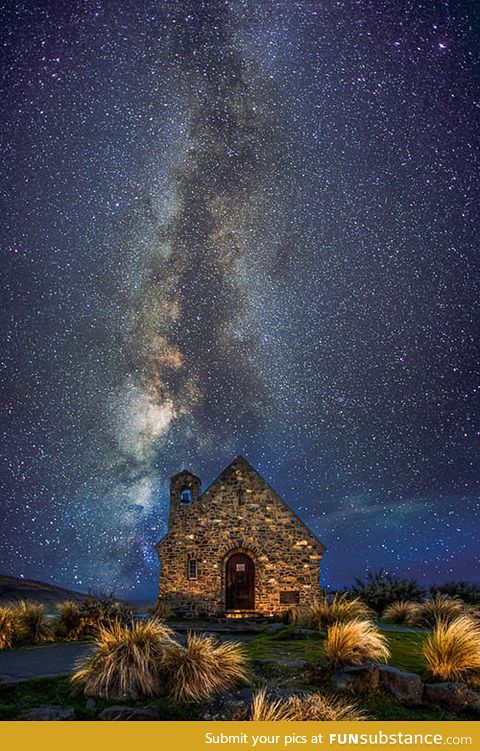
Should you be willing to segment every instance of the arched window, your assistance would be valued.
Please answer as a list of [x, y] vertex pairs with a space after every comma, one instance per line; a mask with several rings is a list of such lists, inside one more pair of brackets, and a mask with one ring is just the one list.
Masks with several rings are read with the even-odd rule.
[[189, 488], [185, 488], [181, 491], [180, 496], [180, 504], [183, 505], [190, 505], [192, 502], [192, 492]]

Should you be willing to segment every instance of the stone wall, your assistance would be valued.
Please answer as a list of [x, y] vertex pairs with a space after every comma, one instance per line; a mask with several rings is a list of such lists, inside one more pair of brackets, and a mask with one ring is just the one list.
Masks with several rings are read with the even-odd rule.
[[[219, 615], [225, 612], [225, 578], [226, 562], [233, 552], [244, 552], [252, 557], [255, 565], [255, 612], [271, 615], [288, 607], [288, 601], [299, 599], [300, 604], [309, 603], [320, 594], [320, 562], [324, 550], [323, 546], [289, 507], [242, 457], [238, 457], [201, 496], [199, 479], [185, 471], [172, 478], [171, 489], [169, 531], [158, 545], [161, 569], [159, 597], [170, 604], [179, 613], [187, 615]], [[188, 559], [197, 560], [197, 579], [188, 579]], [[191, 492], [184, 494], [183, 503], [180, 494], [187, 489]]]

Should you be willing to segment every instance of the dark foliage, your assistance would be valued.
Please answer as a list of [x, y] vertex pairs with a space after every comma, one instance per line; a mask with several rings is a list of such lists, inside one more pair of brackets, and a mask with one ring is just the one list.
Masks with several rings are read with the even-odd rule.
[[473, 605], [480, 605], [480, 585], [474, 583], [463, 581], [452, 581], [430, 587], [430, 593], [433, 597], [438, 594], [445, 594], [453, 597], [457, 597], [464, 601], [465, 603]]
[[425, 596], [425, 591], [415, 579], [400, 579], [381, 569], [375, 572], [368, 572], [365, 579], [366, 580], [356, 579], [355, 584], [350, 587], [349, 592], [350, 594], [361, 598], [365, 603], [379, 614], [383, 612], [385, 608], [394, 602], [401, 600], [414, 602], [418, 602], [423, 600]]

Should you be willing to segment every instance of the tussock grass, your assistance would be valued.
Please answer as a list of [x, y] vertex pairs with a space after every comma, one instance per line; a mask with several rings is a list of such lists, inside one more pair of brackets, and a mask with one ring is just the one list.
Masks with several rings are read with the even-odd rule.
[[293, 710], [288, 700], [276, 699], [269, 699], [267, 695], [266, 689], [262, 689], [254, 693], [250, 709], [250, 721], [283, 721], [287, 720], [292, 721], [295, 719]]
[[467, 615], [463, 615], [449, 622], [443, 621], [438, 621], [432, 632], [427, 638], [423, 647], [423, 655], [429, 672], [435, 677], [445, 681], [452, 681], [473, 680], [476, 684], [480, 678], [480, 622]]
[[387, 661], [390, 655], [386, 638], [378, 629], [372, 621], [356, 619], [345, 623], [339, 622], [334, 623], [328, 630], [325, 645], [325, 652], [328, 664], [331, 669], [337, 669], [346, 665], [358, 665], [370, 661]]
[[411, 612], [407, 620], [408, 625], [430, 628], [439, 621], [448, 622], [453, 620], [465, 613], [465, 603], [458, 598], [443, 594], [439, 594], [434, 597], [419, 604]]
[[216, 694], [228, 691], [237, 683], [247, 678], [246, 655], [243, 647], [240, 643], [220, 642], [211, 637], [204, 634], [188, 633], [185, 647], [174, 642], [169, 644], [163, 663], [163, 677], [167, 691], [172, 698], [178, 701], [189, 701], [198, 702], [206, 699]]
[[14, 621], [15, 641], [32, 644], [44, 641], [51, 641], [53, 637], [52, 631], [48, 624], [44, 622], [45, 608], [42, 604], [26, 600], [22, 600], [17, 603], [13, 609]]
[[149, 607], [148, 612], [151, 616], [163, 621], [163, 620], [167, 620], [173, 615], [172, 607], [166, 602], [158, 599], [154, 607]]
[[365, 620], [372, 618], [374, 614], [372, 610], [358, 597], [352, 598], [343, 592], [342, 594], [336, 594], [330, 602], [326, 597], [313, 603], [310, 608], [312, 616], [312, 623], [315, 628], [323, 629], [337, 622], [345, 623], [356, 619]]
[[53, 623], [53, 628], [57, 636], [71, 640], [77, 639], [80, 635], [82, 630], [83, 624], [82, 614], [80, 606], [75, 601], [64, 601], [56, 606], [57, 615], [55, 617]]
[[255, 721], [357, 721], [368, 719], [367, 715], [353, 702], [348, 702], [342, 697], [332, 694], [313, 694], [306, 696], [294, 696], [285, 700], [279, 699], [269, 699], [264, 688], [254, 694], [250, 711], [250, 720]]
[[373, 617], [373, 611], [358, 597], [352, 598], [341, 592], [329, 600], [326, 596], [313, 602], [310, 606], [292, 606], [284, 612], [284, 621], [290, 625], [313, 629], [324, 629], [336, 622], [347, 622], [354, 619], [368, 619]]
[[90, 657], [80, 663], [71, 679], [74, 685], [80, 688], [85, 695], [108, 698], [123, 698], [141, 696], [150, 697], [159, 695], [161, 670], [167, 648], [170, 644], [172, 633], [170, 629], [156, 620], [135, 621], [128, 625], [124, 625], [118, 620], [107, 626], [99, 626], [96, 652]]
[[15, 618], [13, 610], [9, 607], [0, 607], [0, 650], [4, 649], [8, 649], [12, 647], [15, 639]]
[[384, 621], [391, 623], [401, 624], [408, 623], [410, 624], [414, 613], [419, 607], [419, 603], [407, 601], [396, 601], [386, 608], [382, 616]]

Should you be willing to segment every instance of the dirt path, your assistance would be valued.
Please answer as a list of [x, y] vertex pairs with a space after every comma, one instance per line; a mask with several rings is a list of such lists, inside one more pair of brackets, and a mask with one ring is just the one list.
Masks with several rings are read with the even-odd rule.
[[87, 656], [92, 652], [94, 644], [88, 643], [72, 643], [59, 643], [36, 647], [0, 651], [0, 687], [3, 682], [9, 683], [34, 677], [47, 677], [72, 674], [76, 661]]

